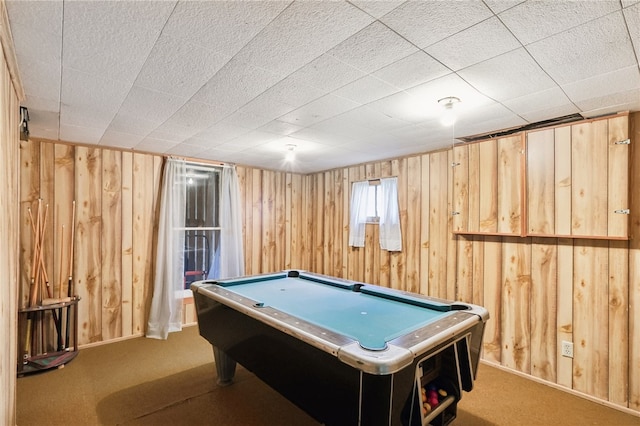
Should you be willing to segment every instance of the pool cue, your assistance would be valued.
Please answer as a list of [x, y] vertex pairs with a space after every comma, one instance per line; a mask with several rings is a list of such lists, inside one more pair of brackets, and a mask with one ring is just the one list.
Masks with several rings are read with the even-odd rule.
[[[71, 299], [73, 291], [72, 287], [73, 275], [73, 250], [74, 244], [75, 222], [75, 209], [76, 211], [75, 199], [72, 203], [72, 215], [70, 241], [69, 259], [68, 280], [68, 285], [67, 294]], [[65, 344], [65, 349], [69, 347], [69, 337], [70, 315], [70, 307], [68, 307], [66, 314]], [[77, 310], [76, 312], [76, 319], [77, 317]]]

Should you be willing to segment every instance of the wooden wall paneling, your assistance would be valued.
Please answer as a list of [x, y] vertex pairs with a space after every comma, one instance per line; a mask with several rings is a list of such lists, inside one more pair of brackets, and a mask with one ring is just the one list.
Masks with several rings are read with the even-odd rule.
[[488, 310], [490, 317], [485, 326], [483, 349], [483, 358], [491, 362], [501, 363], [502, 359], [502, 342], [503, 338], [502, 331], [502, 286], [503, 278], [502, 269], [503, 249], [502, 238], [490, 236], [480, 237], [481, 241], [484, 240], [483, 267], [484, 307]]
[[607, 188], [608, 148], [607, 120], [602, 120], [583, 123], [572, 125], [572, 235], [587, 236], [601, 236], [607, 234]]
[[236, 169], [238, 176], [240, 193], [241, 195], [241, 202], [243, 209], [243, 222], [242, 226], [244, 258], [244, 273], [249, 275], [252, 268], [253, 260], [253, 253], [251, 249], [253, 218], [252, 191], [251, 189], [252, 177], [252, 173], [250, 169], [243, 167], [237, 167]]
[[[415, 248], [409, 248], [407, 242], [407, 235], [414, 230], [408, 231], [408, 202], [409, 196], [408, 189], [409, 185], [408, 176], [408, 158], [400, 158], [391, 161], [391, 166], [392, 174], [398, 177], [398, 201], [402, 240], [403, 238], [402, 251], [398, 252], [390, 252], [390, 263], [391, 267], [390, 274], [390, 287], [395, 289], [408, 290], [407, 285], [407, 254], [408, 250], [414, 250]], [[412, 236], [412, 241], [416, 242], [418, 237]], [[377, 246], [379, 250], [379, 236], [378, 234]]]
[[527, 161], [526, 170], [527, 192], [526, 196], [527, 202], [527, 232], [533, 234], [555, 234], [555, 172], [555, 136], [554, 128], [527, 133]]
[[521, 133], [520, 134], [498, 139], [498, 184], [497, 188], [498, 198], [498, 217], [497, 232], [502, 233], [520, 235], [522, 234], [522, 221], [524, 213], [523, 208], [523, 183], [522, 179], [524, 171], [523, 166], [523, 137]]
[[530, 238], [524, 239], [518, 239], [510, 237], [505, 237], [502, 244], [503, 248], [502, 256], [502, 307], [501, 330], [502, 348], [501, 361], [502, 365], [527, 374], [531, 374], [531, 327], [530, 323], [531, 277], [531, 251]]
[[159, 222], [161, 202], [163, 168], [165, 161], [164, 156], [155, 155], [151, 155], [152, 170], [151, 175], [153, 176], [151, 189], [153, 194], [152, 203], [150, 207], [152, 214], [150, 218], [152, 224], [149, 239], [151, 243], [149, 249], [148, 253], [149, 264], [148, 262], [149, 273], [146, 278], [144, 290], [145, 300], [145, 308], [143, 320], [145, 324], [145, 332], [149, 316], [154, 288], [154, 282], [157, 247], [157, 238], [159, 231]]
[[[132, 335], [142, 335], [146, 331], [147, 319], [147, 305], [151, 299], [151, 292], [148, 288], [152, 282], [154, 271], [153, 272], [154, 257], [152, 232], [153, 228], [154, 209], [153, 204], [155, 198], [154, 189], [154, 161], [151, 155], [139, 153], [133, 153], [133, 226], [132, 230], [133, 242], [132, 251], [133, 255], [132, 272]], [[149, 296], [149, 301], [144, 297]]]
[[471, 274], [472, 296], [471, 302], [484, 307], [484, 295], [485, 293], [483, 268], [484, 256], [484, 249], [485, 245], [484, 240], [481, 236], [472, 236], [472, 255], [473, 269]]
[[324, 202], [323, 216], [324, 222], [324, 231], [322, 236], [323, 244], [323, 273], [329, 275], [333, 275], [334, 271], [334, 247], [335, 241], [334, 237], [336, 217], [335, 202], [335, 188], [334, 175], [335, 169], [322, 173], [322, 177], [324, 178], [323, 185], [324, 190], [322, 194]]
[[311, 189], [312, 184], [310, 175], [307, 175], [302, 178], [302, 184], [301, 199], [304, 207], [301, 216], [301, 221], [302, 225], [300, 231], [301, 250], [302, 262], [301, 267], [306, 270], [311, 270], [311, 259], [313, 254], [312, 247], [312, 238], [311, 229], [313, 218], [313, 201]]
[[133, 335], [133, 229], [134, 225], [133, 204], [133, 152], [122, 152], [121, 157], [121, 215], [122, 219], [121, 226], [121, 294], [120, 292], [121, 304], [120, 312], [121, 320], [121, 335], [124, 337]]
[[274, 265], [274, 271], [280, 271], [285, 269], [285, 256], [286, 246], [285, 239], [288, 234], [286, 231], [287, 224], [286, 219], [285, 209], [289, 210], [289, 206], [286, 202], [286, 174], [281, 172], [274, 172], [274, 179], [275, 188], [274, 201], [274, 215], [275, 227], [271, 244], [273, 245], [274, 257], [273, 261]]
[[627, 256], [629, 245], [627, 241], [609, 241], [608, 260], [609, 265], [608, 282], [608, 318], [609, 328], [608, 332], [609, 340], [609, 366], [608, 377], [609, 383], [608, 400], [622, 406], [627, 406], [629, 399], [629, 298], [629, 257]]
[[344, 278], [348, 278], [350, 267], [350, 255], [351, 251], [348, 245], [349, 239], [350, 202], [351, 172], [351, 168], [344, 168], [342, 176], [342, 239], [343, 243], [341, 247], [342, 271], [339, 277]]
[[[459, 231], [470, 231], [469, 220], [469, 210], [470, 196], [469, 187], [470, 183], [469, 172], [469, 145], [459, 145], [453, 147], [453, 154], [454, 158], [453, 163], [453, 210], [452, 228], [454, 232]], [[476, 200], [477, 196], [472, 198]]]
[[[379, 243], [377, 248], [375, 245], [379, 240], [379, 226], [371, 224], [365, 224], [365, 236], [364, 247], [361, 249], [364, 253], [363, 274], [362, 281], [369, 283], [375, 283], [375, 272], [374, 259], [377, 255], [379, 251]], [[378, 177], [374, 168], [376, 166], [372, 163], [364, 165], [364, 180], [370, 180]]]
[[[347, 247], [348, 253], [348, 258], [347, 279], [358, 281], [362, 281], [364, 274], [364, 250], [356, 247], [349, 246]], [[364, 166], [355, 166], [349, 168], [349, 175], [348, 192], [349, 206], [348, 208], [350, 216], [351, 208], [352, 187], [354, 182], [364, 179]]]
[[458, 291], [455, 300], [471, 303], [473, 298], [474, 246], [473, 236], [461, 235], [457, 235], [457, 246], [456, 273], [455, 280]]
[[629, 233], [631, 237], [629, 244], [629, 304], [630, 308], [629, 317], [629, 340], [630, 344], [629, 353], [629, 407], [640, 412], [640, 337], [640, 289], [640, 193], [637, 189], [640, 185], [640, 113], [636, 112], [630, 116], [630, 135], [632, 142], [630, 149], [631, 178], [630, 187], [635, 189], [630, 192], [630, 200], [631, 212]]
[[[447, 253], [447, 259], [456, 259], [457, 242], [455, 236], [451, 233], [452, 225], [452, 215], [451, 215], [453, 199], [452, 183], [453, 179], [453, 169], [451, 165], [453, 161], [453, 154], [452, 150], [445, 151], [446, 157], [447, 188], [446, 191], [446, 221]], [[446, 298], [450, 300], [454, 300], [458, 292], [457, 283], [455, 279], [457, 266], [456, 262], [446, 262], [446, 271], [447, 289]]]
[[[101, 149], [78, 146], [75, 151], [75, 165], [76, 217], [74, 250], [76, 254], [74, 265], [74, 290], [82, 298], [78, 306], [78, 343], [83, 344], [102, 341], [102, 287], [100, 282], [101, 272], [101, 258], [102, 222], [101, 218], [102, 170]], [[147, 223], [149, 218], [144, 218]]]
[[448, 215], [447, 196], [447, 181], [449, 165], [447, 163], [447, 153], [443, 151], [430, 154], [430, 196], [429, 227], [430, 231], [429, 242], [430, 249], [429, 270], [429, 295], [437, 297], [445, 298], [447, 290], [447, 245], [449, 230], [447, 219]]
[[[49, 290], [51, 290], [51, 284], [53, 284], [54, 274], [54, 243], [56, 211], [55, 204], [55, 195], [54, 148], [53, 144], [43, 142], [40, 146], [40, 197], [43, 201], [43, 206], [47, 212], [47, 218], [43, 250], [45, 266], [50, 283]], [[48, 298], [48, 292], [44, 292], [46, 293]]]
[[571, 389], [573, 386], [573, 359], [561, 356], [561, 347], [563, 341], [574, 342], [574, 352], [578, 347], [577, 341], [574, 341], [573, 331], [574, 319], [573, 321], [574, 303], [573, 290], [574, 276], [573, 245], [575, 240], [567, 238], [563, 239], [561, 238], [557, 240], [557, 286], [556, 355], [555, 354], [557, 368], [556, 379], [557, 384], [564, 386]]
[[262, 173], [262, 206], [261, 210], [262, 218], [262, 269], [261, 273], [267, 273], [276, 272], [275, 257], [275, 229], [276, 225], [275, 204], [275, 172], [264, 170]]
[[[478, 232], [496, 233], [498, 230], [497, 218], [498, 212], [498, 186], [497, 182], [498, 178], [497, 174], [498, 168], [498, 149], [497, 140], [493, 139], [478, 143], [478, 156], [480, 167], [478, 167], [478, 174], [479, 178], [478, 183], [478, 191], [477, 196], [478, 200], [479, 224]], [[470, 193], [471, 198], [476, 195]]]
[[406, 205], [405, 209], [406, 225], [405, 224], [406, 235], [403, 231], [403, 250], [405, 253], [406, 276], [405, 281], [405, 290], [417, 293], [420, 291], [420, 257], [421, 237], [420, 232], [422, 215], [419, 214], [421, 205], [421, 157], [417, 156], [407, 158], [406, 189]]
[[607, 120], [608, 138], [608, 163], [607, 167], [608, 173], [607, 208], [607, 235], [611, 236], [628, 237], [628, 230], [629, 216], [624, 214], [618, 214], [614, 211], [629, 208], [629, 149], [630, 145], [617, 143], [629, 138], [629, 124], [628, 115], [624, 114]]
[[531, 374], [552, 383], [556, 383], [556, 356], [557, 352], [556, 343], [557, 293], [557, 247], [555, 239], [533, 237], [531, 241], [531, 338], [530, 346], [531, 350]]
[[263, 257], [262, 250], [262, 239], [263, 235], [262, 230], [263, 215], [262, 210], [263, 206], [262, 197], [262, 172], [258, 169], [251, 169], [251, 197], [252, 215], [251, 230], [250, 234], [251, 238], [248, 242], [248, 249], [252, 252], [250, 269], [246, 274], [253, 275], [263, 273], [262, 264]]
[[419, 293], [426, 295], [429, 293], [430, 247], [430, 193], [431, 189], [430, 180], [430, 154], [421, 155], [421, 173], [420, 177], [421, 181], [420, 206], [419, 212], [421, 217], [420, 226], [420, 274]]
[[554, 129], [555, 151], [554, 157], [555, 161], [555, 184], [554, 189], [555, 197], [554, 201], [555, 207], [555, 216], [554, 220], [555, 228], [555, 232], [559, 235], [570, 235], [572, 227], [572, 156], [572, 126], [559, 127]]
[[312, 196], [315, 203], [314, 210], [314, 216], [311, 223], [312, 227], [310, 228], [313, 239], [313, 246], [314, 248], [311, 261], [312, 263], [312, 271], [318, 273], [324, 274], [324, 232], [325, 224], [324, 219], [325, 211], [324, 186], [324, 174], [316, 174], [313, 179]]
[[[391, 287], [391, 267], [392, 269], [391, 261], [393, 254], [386, 250], [378, 250], [378, 261], [377, 265], [378, 271], [378, 281], [375, 283], [386, 287]], [[393, 177], [393, 169], [391, 161], [384, 161], [380, 163], [378, 171], [379, 175], [378, 177]], [[379, 239], [379, 232], [378, 237]]]
[[608, 242], [604, 240], [576, 240], [574, 247], [574, 321], [573, 333], [574, 339], [573, 381], [573, 389], [606, 400], [608, 399], [609, 346], [608, 335], [609, 331], [608, 268]]
[[338, 169], [333, 171], [333, 185], [334, 189], [333, 200], [333, 214], [334, 222], [332, 228], [332, 267], [330, 275], [338, 277], [343, 277], [343, 261], [342, 254], [344, 250], [343, 233], [344, 227], [342, 222], [343, 215], [340, 213], [344, 211], [343, 198], [343, 185], [344, 181], [343, 176], [344, 172], [343, 169]]
[[20, 176], [19, 181], [20, 189], [19, 191], [20, 195], [19, 224], [21, 232], [19, 237], [21, 250], [19, 255], [20, 263], [20, 283], [18, 291], [18, 295], [19, 299], [18, 306], [25, 307], [29, 305], [29, 297], [30, 279], [32, 276], [32, 263], [34, 247], [33, 242], [33, 233], [31, 230], [31, 224], [28, 212], [30, 208], [35, 215], [35, 210], [36, 202], [40, 196], [40, 180], [39, 176], [40, 170], [40, 142], [36, 141], [20, 141]]
[[292, 173], [285, 173], [284, 179], [285, 179], [284, 203], [285, 207], [284, 214], [285, 225], [284, 234], [284, 240], [278, 241], [278, 244], [282, 245], [284, 250], [283, 257], [284, 269], [291, 269], [292, 267], [291, 257], [293, 244], [296, 239], [297, 223], [294, 223], [294, 211], [299, 211], [300, 207], [298, 202], [294, 203], [293, 199], [295, 191], [293, 182], [294, 176]]
[[122, 200], [121, 196], [122, 190], [122, 156], [120, 151], [110, 150], [102, 150], [102, 206], [101, 217], [104, 218], [102, 230], [103, 234], [101, 255], [102, 313], [102, 338], [108, 340], [122, 336], [121, 308], [122, 304], [122, 284], [121, 280], [122, 272]]
[[68, 293], [68, 277], [73, 274], [69, 269], [70, 247], [72, 228], [72, 214], [75, 189], [74, 172], [75, 152], [73, 145], [61, 144], [52, 144], [54, 148], [54, 175], [55, 187], [53, 203], [55, 212], [54, 245], [55, 256], [53, 272], [54, 291], [55, 297], [66, 297]]
[[480, 229], [480, 169], [488, 166], [484, 164], [481, 164], [480, 155], [480, 144], [469, 144], [468, 161], [468, 192], [469, 196], [468, 209], [468, 228], [470, 232], [478, 232]]

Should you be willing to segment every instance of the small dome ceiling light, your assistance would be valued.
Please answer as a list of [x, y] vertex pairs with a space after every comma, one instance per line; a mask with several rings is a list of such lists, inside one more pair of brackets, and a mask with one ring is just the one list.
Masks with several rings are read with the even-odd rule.
[[454, 124], [456, 120], [456, 115], [454, 111], [454, 106], [462, 101], [459, 98], [451, 96], [452, 97], [446, 97], [439, 100], [438, 99], [438, 103], [443, 106], [444, 110], [440, 120], [443, 126], [450, 126]]
[[295, 157], [295, 152], [294, 152], [297, 147], [295, 144], [287, 144], [285, 147], [287, 150], [285, 157], [286, 162], [290, 162], [294, 161]]

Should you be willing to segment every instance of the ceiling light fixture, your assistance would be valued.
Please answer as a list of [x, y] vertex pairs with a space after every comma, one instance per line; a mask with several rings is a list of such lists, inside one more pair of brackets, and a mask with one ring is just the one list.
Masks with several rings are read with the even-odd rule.
[[287, 152], [285, 156], [285, 160], [288, 162], [290, 162], [294, 161], [295, 157], [295, 152], [294, 152], [297, 146], [294, 144], [287, 144], [286, 146]]
[[454, 106], [462, 101], [459, 98], [450, 96], [452, 97], [446, 97], [439, 100], [438, 99], [438, 103], [443, 106], [444, 110], [440, 121], [443, 126], [450, 126], [454, 124], [456, 120], [456, 115], [454, 111]]

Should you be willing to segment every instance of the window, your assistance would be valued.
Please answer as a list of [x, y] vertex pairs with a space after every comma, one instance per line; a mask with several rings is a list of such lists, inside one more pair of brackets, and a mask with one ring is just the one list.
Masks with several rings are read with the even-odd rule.
[[383, 207], [383, 201], [380, 189], [381, 188], [379, 179], [372, 181], [368, 181], [369, 185], [367, 191], [366, 219], [366, 223], [379, 223], [380, 219], [380, 215], [382, 211]]
[[184, 288], [188, 289], [192, 282], [210, 278], [216, 278], [217, 268], [217, 256], [220, 243], [220, 172], [219, 168], [187, 164], [185, 170], [186, 187], [185, 202], [184, 259]]

